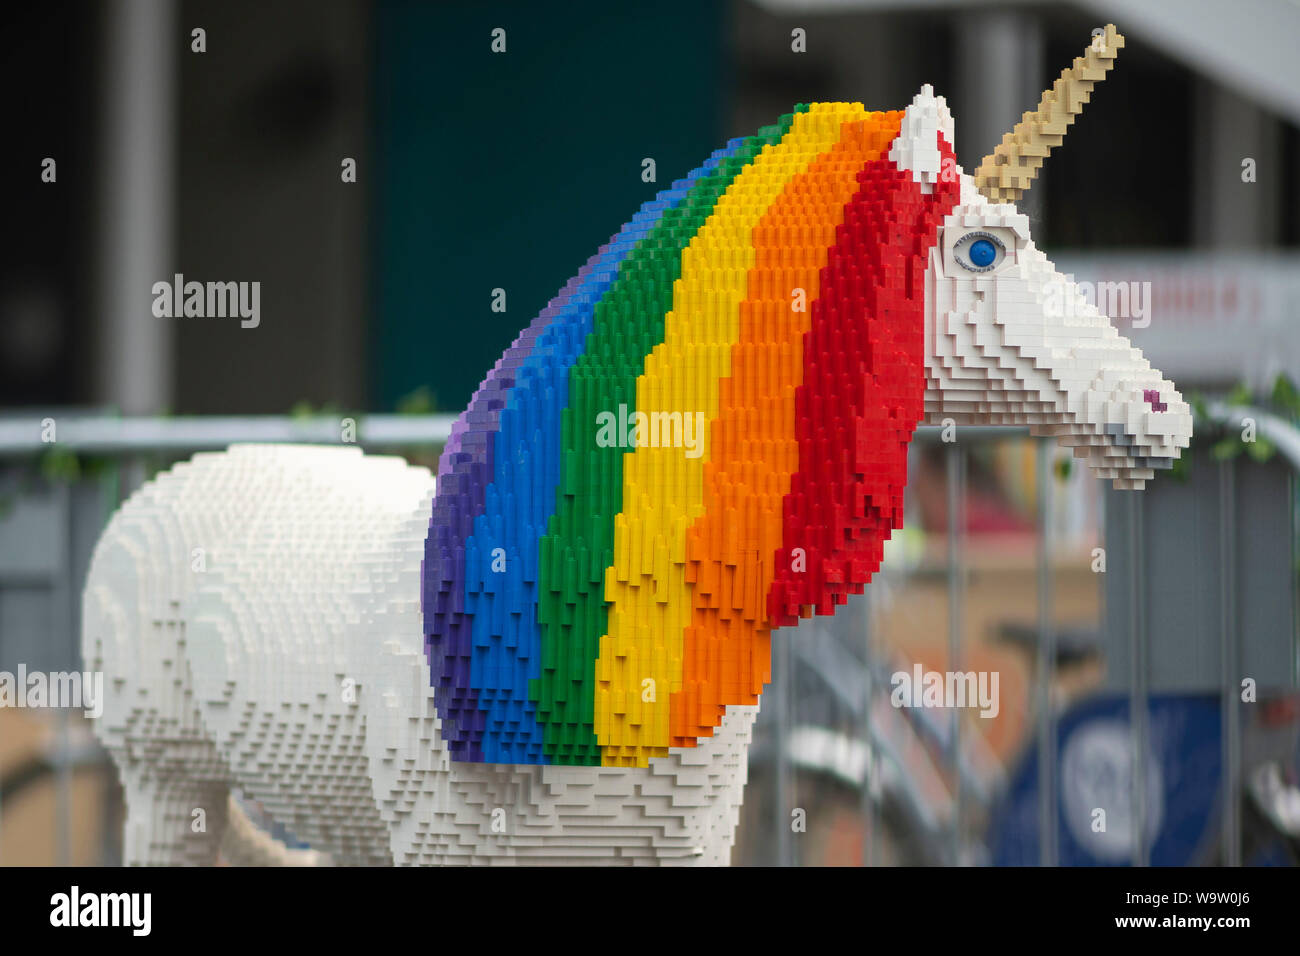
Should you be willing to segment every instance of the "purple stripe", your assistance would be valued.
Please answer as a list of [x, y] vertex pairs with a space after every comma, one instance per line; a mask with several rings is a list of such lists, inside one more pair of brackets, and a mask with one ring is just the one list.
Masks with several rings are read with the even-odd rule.
[[[514, 384], [516, 371], [530, 354], [539, 335], [563, 309], [609, 250], [609, 243], [599, 249], [507, 349], [472, 397], [469, 406], [455, 423], [438, 465], [438, 481], [422, 569], [422, 603], [425, 622], [425, 647], [433, 676], [438, 675], [438, 712], [443, 722], [441, 734], [455, 760], [482, 761], [481, 744], [485, 715], [477, 706], [477, 693], [470, 687], [471, 618], [464, 614], [465, 540], [472, 532], [474, 519], [484, 512], [486, 487], [493, 479], [493, 434], [498, 430], [501, 411]], [[436, 633], [442, 640], [431, 640]]]

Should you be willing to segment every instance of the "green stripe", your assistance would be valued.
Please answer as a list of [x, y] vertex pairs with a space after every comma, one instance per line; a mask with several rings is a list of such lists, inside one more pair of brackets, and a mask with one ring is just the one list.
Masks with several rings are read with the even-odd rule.
[[595, 668], [600, 638], [607, 630], [608, 608], [603, 594], [605, 569], [612, 563], [613, 523], [622, 506], [624, 448], [596, 445], [596, 416], [604, 410], [617, 414], [620, 403], [634, 409], [637, 378], [643, 373], [646, 356], [664, 339], [664, 316], [671, 309], [673, 286], [680, 274], [682, 253], [733, 180], [767, 146], [777, 145], [792, 126], [793, 113], [745, 140], [741, 148], [693, 186], [685, 200], [668, 211], [621, 265], [618, 276], [595, 307], [593, 329], [570, 375], [568, 402], [562, 414], [562, 471], [556, 508], [540, 541], [538, 616], [541, 632], [541, 678], [530, 682], [530, 693], [545, 731], [545, 753], [557, 763], [600, 766], [602, 753], [594, 732]]

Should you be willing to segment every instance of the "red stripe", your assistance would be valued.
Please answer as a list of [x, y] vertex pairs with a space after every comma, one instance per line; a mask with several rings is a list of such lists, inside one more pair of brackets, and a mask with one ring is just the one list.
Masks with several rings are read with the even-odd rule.
[[[923, 414], [925, 269], [943, 219], [958, 201], [961, 186], [954, 175], [926, 195], [908, 173], [884, 158], [866, 164], [858, 175], [861, 187], [849, 204], [821, 278], [821, 295], [812, 305], [811, 329], [804, 335], [804, 378], [795, 395], [799, 466], [783, 503], [783, 537], [768, 598], [768, 615], [774, 627], [796, 624], [802, 610], [813, 605], [819, 614], [829, 614], [852, 593], [859, 593], [881, 563], [885, 539], [902, 524], [908, 443]], [[950, 146], [939, 136], [943, 170], [956, 169]]]

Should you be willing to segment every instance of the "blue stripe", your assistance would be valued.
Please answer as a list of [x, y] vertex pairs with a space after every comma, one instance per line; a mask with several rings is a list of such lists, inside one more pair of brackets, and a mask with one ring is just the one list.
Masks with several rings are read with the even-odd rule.
[[466, 538], [465, 612], [472, 620], [472, 652], [470, 681], [484, 715], [481, 751], [485, 763], [547, 764], [543, 751], [544, 733], [528, 691], [530, 679], [540, 678], [541, 630], [537, 620], [538, 544], [554, 511], [561, 464], [561, 414], [569, 393], [569, 374], [592, 330], [595, 305], [613, 283], [622, 262], [667, 211], [683, 201], [693, 184], [737, 150], [744, 140], [735, 138], [700, 167], [645, 204], [604, 250], [588, 276], [536, 341], [533, 350], [519, 368], [493, 440], [493, 479], [487, 490], [484, 513], [475, 519], [472, 535]]

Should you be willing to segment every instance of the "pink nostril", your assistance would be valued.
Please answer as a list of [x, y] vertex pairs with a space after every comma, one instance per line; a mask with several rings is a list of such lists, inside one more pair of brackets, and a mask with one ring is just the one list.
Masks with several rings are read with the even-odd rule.
[[1161, 412], [1167, 411], [1167, 403], [1161, 402], [1159, 391], [1154, 389], [1143, 389], [1143, 395], [1145, 402], [1151, 406], [1154, 411]]

